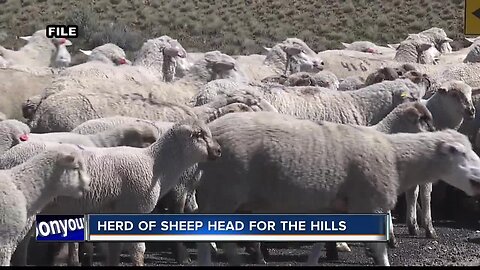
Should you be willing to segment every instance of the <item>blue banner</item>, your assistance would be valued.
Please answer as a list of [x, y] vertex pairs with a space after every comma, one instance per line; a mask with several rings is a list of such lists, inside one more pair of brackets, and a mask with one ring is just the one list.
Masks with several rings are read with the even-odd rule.
[[161, 214], [123, 215], [104, 214], [100, 215], [88, 215], [88, 241], [95, 241], [388, 241], [388, 214], [347, 214], [340, 215], [326, 214], [318, 215], [282, 214], [278, 215], [268, 214], [261, 215], [251, 214], [175, 214], [167, 215]]
[[36, 237], [37, 241], [65, 242], [80, 242], [85, 241], [85, 220], [84, 215], [36, 215]]

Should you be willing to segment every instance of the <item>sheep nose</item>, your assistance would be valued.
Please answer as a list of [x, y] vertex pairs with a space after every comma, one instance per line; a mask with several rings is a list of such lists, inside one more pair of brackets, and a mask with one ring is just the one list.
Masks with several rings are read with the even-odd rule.
[[470, 120], [475, 118], [475, 108], [473, 107], [467, 107], [465, 110], [465, 115], [467, 119], [471, 119]]
[[214, 160], [220, 157], [221, 157], [221, 149], [220, 145], [217, 144], [219, 143], [215, 143], [215, 144], [209, 147], [208, 152], [208, 159], [210, 160]]

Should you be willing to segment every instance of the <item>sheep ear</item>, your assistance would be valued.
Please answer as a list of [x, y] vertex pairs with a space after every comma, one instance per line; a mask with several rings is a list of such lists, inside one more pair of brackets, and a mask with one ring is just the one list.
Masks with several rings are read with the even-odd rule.
[[394, 44], [387, 44], [387, 46], [395, 50], [397, 50], [397, 48], [398, 48], [400, 44], [398, 43]]
[[462, 145], [458, 143], [454, 143], [440, 142], [439, 146], [439, 150], [442, 154], [449, 155], [454, 155], [456, 154], [465, 152], [465, 147]]
[[32, 37], [33, 36], [20, 36], [19, 38], [28, 42]]
[[79, 49], [79, 51], [88, 56], [89, 56], [93, 53], [92, 52], [91, 50], [85, 50]]
[[268, 52], [272, 51], [271, 50], [271, 48], [263, 46], [264, 49]]
[[471, 38], [465, 37], [465, 41], [466, 40], [471, 43], [473, 43], [474, 42], [476, 38]]
[[447, 89], [443, 87], [439, 87], [441, 88], [438, 88], [437, 92], [442, 93], [440, 94], [444, 94], [447, 93]]
[[347, 43], [341, 42], [342, 45], [346, 48], [347, 48], [351, 45], [348, 43]]
[[472, 96], [480, 94], [480, 88], [472, 88], [472, 95], [471, 93]]

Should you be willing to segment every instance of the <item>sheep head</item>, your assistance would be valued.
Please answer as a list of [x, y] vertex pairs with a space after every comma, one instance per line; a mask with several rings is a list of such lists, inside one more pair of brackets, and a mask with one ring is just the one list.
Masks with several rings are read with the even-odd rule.
[[464, 118], [469, 120], [474, 119], [475, 115], [475, 107], [472, 100], [472, 88], [467, 84], [462, 81], [452, 80], [444, 83], [440, 86], [435, 95], [440, 95], [443, 101], [443, 104], [448, 108], [463, 116]]
[[[86, 164], [81, 153], [82, 148], [63, 144], [54, 150], [57, 154], [57, 165], [63, 172], [59, 182], [53, 188], [59, 189], [62, 194], [67, 194], [73, 197], [78, 198], [82, 197], [87, 192], [90, 190], [90, 184], [91, 180], [89, 175], [87, 172]], [[53, 151], [53, 150], [46, 150], [48, 151]]]
[[267, 65], [273, 65], [278, 71], [282, 70], [283, 75], [288, 75], [284, 72], [296, 73], [301, 71], [314, 73], [323, 70], [324, 63], [314, 51], [310, 49], [306, 43], [297, 38], [287, 38], [287, 39], [271, 48], [268, 52], [264, 63]]

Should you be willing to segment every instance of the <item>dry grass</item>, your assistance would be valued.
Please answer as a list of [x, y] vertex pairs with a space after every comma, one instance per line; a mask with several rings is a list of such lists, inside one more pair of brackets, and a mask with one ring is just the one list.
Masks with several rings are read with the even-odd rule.
[[[0, 0], [0, 32], [8, 33], [8, 38], [1, 43], [6, 47], [15, 47], [21, 44], [14, 36], [30, 35], [34, 30], [44, 27], [50, 23], [64, 23], [76, 20], [84, 30], [80, 39], [74, 41], [78, 48], [90, 49], [99, 43], [107, 40], [117, 43], [128, 50], [134, 50], [147, 38], [168, 35], [177, 39], [190, 51], [220, 50], [229, 54], [239, 54], [262, 53], [262, 46], [270, 46], [288, 37], [296, 36], [303, 39], [316, 51], [326, 49], [341, 48], [340, 42], [351, 42], [357, 40], [368, 40], [381, 44], [398, 42], [410, 34], [435, 26], [444, 28], [449, 36], [455, 39], [463, 39], [463, 0], [444, 1], [440, 0], [312, 0], [291, 1], [287, 0], [155, 0], [109, 0], [81, 1], [59, 0]], [[113, 31], [107, 27], [112, 21], [116, 27]], [[123, 34], [118, 28], [126, 28], [128, 32]]]

